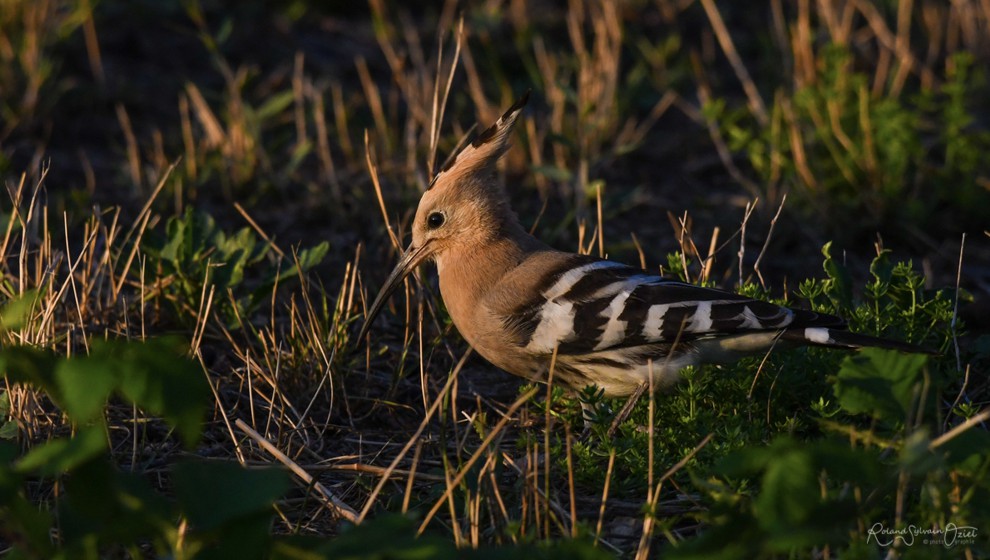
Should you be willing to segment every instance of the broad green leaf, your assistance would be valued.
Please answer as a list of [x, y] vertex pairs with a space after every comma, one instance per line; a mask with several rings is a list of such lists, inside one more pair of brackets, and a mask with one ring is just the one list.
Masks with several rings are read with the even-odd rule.
[[927, 429], [921, 428], [907, 434], [899, 451], [899, 461], [902, 469], [912, 474], [921, 475], [938, 470], [943, 467], [941, 453], [933, 453], [930, 448], [932, 439], [928, 437]]
[[[18, 434], [18, 426], [16, 422], [12, 420], [7, 420], [10, 416], [10, 399], [8, 391], [3, 391], [0, 395], [0, 440], [6, 439], [7, 440], [14, 439]], [[0, 462], [2, 462], [3, 458], [0, 458]]]
[[140, 342], [94, 340], [90, 355], [59, 359], [49, 352], [25, 346], [10, 347], [0, 352], [0, 371], [5, 371], [9, 381], [29, 383], [41, 388], [77, 423], [86, 423], [97, 418], [110, 394], [115, 391], [129, 401], [150, 413], [160, 415], [176, 428], [186, 446], [193, 446], [198, 441], [210, 391], [202, 368], [186, 356], [184, 344], [178, 338], [166, 337]]
[[247, 469], [234, 462], [206, 461], [187, 461], [175, 465], [172, 470], [176, 494], [183, 511], [195, 528], [202, 530], [211, 530], [236, 519], [270, 511], [271, 505], [289, 489], [290, 481], [286, 472], [276, 468], [256, 469]]
[[990, 456], [990, 433], [978, 426], [973, 426], [954, 437], [937, 449], [935, 453], [943, 455], [946, 463], [953, 465], [962, 472], [968, 472], [983, 477], [985, 473], [980, 473], [981, 467]]
[[13, 470], [11, 466], [18, 456], [19, 452], [18, 446], [10, 442], [0, 442], [0, 506], [2, 506], [11, 496], [19, 491], [22, 480], [22, 476]]
[[357, 560], [371, 558], [397, 560], [443, 560], [447, 559], [486, 560], [554, 559], [561, 558], [577, 560], [604, 560], [615, 556], [585, 540], [571, 539], [495, 547], [484, 547], [473, 550], [468, 548], [458, 549], [451, 540], [429, 533], [417, 537], [416, 526], [411, 519], [397, 514], [387, 514], [357, 526], [345, 527], [339, 536], [324, 541], [320, 547], [305, 546], [313, 541], [295, 538], [282, 540], [274, 545], [273, 554], [274, 558], [294, 559], [310, 558], [307, 552], [318, 551], [321, 558], [332, 558], [336, 560]]
[[808, 519], [814, 508], [821, 500], [816, 467], [813, 456], [808, 450], [789, 445], [773, 445], [775, 458], [767, 464], [763, 477], [761, 492], [754, 502], [755, 511], [762, 526], [769, 529], [788, 527], [799, 525]]
[[19, 433], [19, 429], [17, 423], [13, 421], [8, 421], [4, 422], [0, 422], [0, 439], [5, 440], [12, 440], [16, 438]]
[[95, 419], [100, 415], [110, 395], [119, 383], [119, 376], [116, 370], [119, 366], [97, 358], [81, 356], [59, 360], [55, 367], [54, 377], [61, 396], [59, 404], [75, 423], [85, 423]]
[[[13, 464], [18, 454], [18, 446], [0, 441], [0, 532], [6, 538], [15, 537], [18, 544], [14, 551], [30, 551], [34, 554], [26, 554], [21, 557], [46, 558], [52, 557], [50, 531], [53, 524], [52, 518], [48, 511], [31, 502], [24, 496], [23, 485], [25, 477], [14, 468]], [[4, 552], [4, 557], [18, 557], [8, 553], [9, 548]], [[14, 544], [11, 538], [7, 543]]]
[[860, 484], [876, 484], [884, 480], [888, 475], [878, 456], [871, 450], [850, 447], [846, 441], [819, 440], [808, 444], [815, 458], [815, 463], [818, 468], [826, 472], [830, 478], [838, 480]]
[[[734, 503], [743, 505], [741, 512], [734, 507], [728, 518], [718, 515], [723, 528], [730, 529], [751, 524], [758, 528], [749, 538], [759, 543], [761, 549], [782, 552], [836, 542], [848, 531], [849, 520], [856, 516], [856, 504], [849, 498], [822, 494], [821, 477], [826, 476], [831, 484], [877, 484], [888, 477], [878, 459], [869, 452], [851, 449], [844, 442], [830, 441], [798, 442], [788, 437], [779, 437], [766, 447], [741, 449], [729, 455], [719, 462], [717, 471], [729, 477], [759, 479], [759, 491], [752, 499], [750, 512], [745, 505], [748, 501], [739, 495]], [[699, 540], [709, 543], [689, 550], [711, 552], [719, 547], [711, 536]]]
[[197, 211], [190, 208], [186, 212], [184, 219], [184, 224], [188, 238], [188, 242], [185, 246], [185, 252], [188, 259], [200, 258], [204, 252], [213, 246], [217, 242], [218, 233], [222, 234], [222, 232], [218, 232], [215, 221], [212, 216], [207, 213], [201, 211]]
[[0, 370], [10, 382], [26, 383], [45, 390], [57, 401], [60, 396], [53, 374], [58, 358], [51, 352], [34, 347], [26, 346], [12, 346], [0, 350]]
[[883, 478], [883, 473], [878, 459], [867, 451], [853, 449], [843, 443], [829, 440], [821, 440], [809, 443], [798, 443], [786, 437], [779, 437], [766, 447], [751, 447], [739, 450], [726, 456], [718, 463], [717, 471], [726, 476], [734, 478], [754, 477], [763, 473], [783, 456], [797, 451], [808, 454], [814, 463], [816, 471], [825, 470], [832, 476], [846, 481], [861, 482], [875, 482]]
[[21, 329], [33, 312], [37, 304], [39, 291], [35, 290], [31, 290], [22, 294], [18, 297], [7, 302], [0, 308], [0, 332], [9, 331], [17, 331]]
[[124, 397], [148, 412], [161, 415], [175, 428], [186, 446], [191, 447], [198, 441], [210, 392], [203, 370], [196, 362], [185, 356], [184, 342], [172, 337], [163, 337], [140, 344], [113, 342], [94, 344], [91, 351], [94, 357], [116, 365], [120, 376], [120, 391]]
[[[393, 514], [380, 517], [372, 522], [350, 527], [335, 539], [329, 541], [320, 549], [325, 556], [341, 560], [356, 560], [369, 557], [386, 558], [397, 560], [412, 560], [425, 559], [450, 560], [470, 556], [460, 554], [451, 541], [427, 534], [417, 539], [415, 526], [411, 520], [402, 516]], [[498, 558], [494, 553], [488, 557]]]
[[894, 421], [901, 421], [905, 419], [911, 405], [914, 385], [919, 381], [923, 369], [927, 361], [927, 355], [901, 353], [896, 351], [868, 348], [845, 358], [837, 375], [834, 390], [840, 405], [848, 412], [855, 414], [863, 413], [872, 415], [876, 418]]
[[870, 266], [870, 272], [876, 280], [885, 283], [890, 282], [893, 275], [894, 265], [889, 261], [890, 250], [884, 249], [875, 257]]
[[296, 258], [298, 265], [294, 262], [291, 267], [284, 271], [280, 276], [282, 280], [295, 276], [301, 272], [305, 272], [320, 264], [324, 259], [329, 250], [329, 243], [325, 241], [310, 248], [299, 251]]
[[278, 271], [274, 271], [256, 291], [255, 289], [255, 295], [270, 296], [272, 287], [278, 282], [282, 282], [290, 278], [297, 276], [302, 272], [308, 271], [322, 262], [326, 255], [329, 249], [329, 243], [325, 241], [311, 248], [299, 251], [295, 257], [287, 257], [284, 262], [291, 264], [286, 269]]
[[30, 473], [40, 476], [52, 476], [64, 473], [81, 464], [103, 453], [107, 446], [107, 435], [103, 425], [99, 424], [83, 428], [72, 437], [53, 440], [33, 448], [16, 463], [16, 470], [23, 473]]
[[63, 542], [68, 546], [96, 535], [105, 542], [125, 543], [146, 541], [156, 537], [163, 540], [174, 525], [174, 514], [167, 500], [162, 495], [155, 493], [145, 478], [139, 474], [119, 471], [103, 456], [78, 466], [65, 481], [66, 496], [59, 503], [59, 516]]

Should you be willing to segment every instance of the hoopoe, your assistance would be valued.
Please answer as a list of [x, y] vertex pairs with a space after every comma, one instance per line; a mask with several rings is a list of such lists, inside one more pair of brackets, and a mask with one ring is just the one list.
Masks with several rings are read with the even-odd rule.
[[526, 232], [509, 206], [507, 194], [495, 177], [495, 163], [507, 149], [510, 132], [528, 98], [528, 93], [441, 169], [421, 198], [412, 226], [412, 240], [369, 309], [358, 339], [362, 340], [387, 298], [419, 264], [432, 259], [437, 265], [441, 295], [456, 328], [477, 352], [500, 369], [533, 381], [547, 383], [553, 361], [553, 380], [577, 392], [592, 384], [610, 398], [638, 394], [645, 385], [660, 388], [673, 384], [685, 366], [727, 361], [780, 346], [799, 344], [852, 349], [871, 346], [914, 352], [926, 351], [910, 344], [845, 331], [845, 322], [836, 316], [789, 308], [727, 291], [673, 281], [618, 262], [555, 250]]

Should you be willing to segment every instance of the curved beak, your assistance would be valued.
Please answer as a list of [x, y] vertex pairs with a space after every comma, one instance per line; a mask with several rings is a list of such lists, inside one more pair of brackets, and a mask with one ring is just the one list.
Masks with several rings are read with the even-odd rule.
[[402, 282], [431, 252], [427, 250], [429, 242], [420, 247], [409, 246], [401, 257], [398, 263], [388, 277], [371, 305], [358, 335], [358, 340], [364, 339], [374, 320], [388, 298]]

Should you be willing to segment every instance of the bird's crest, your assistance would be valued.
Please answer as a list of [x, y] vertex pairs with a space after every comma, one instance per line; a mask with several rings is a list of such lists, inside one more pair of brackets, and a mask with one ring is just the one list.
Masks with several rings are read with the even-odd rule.
[[468, 145], [445, 163], [431, 182], [427, 190], [437, 184], [439, 180], [447, 174], [454, 173], [461, 174], [480, 169], [495, 163], [508, 147], [508, 138], [516, 120], [528, 101], [529, 93], [528, 91], [518, 100], [500, 117], [496, 123], [481, 133]]

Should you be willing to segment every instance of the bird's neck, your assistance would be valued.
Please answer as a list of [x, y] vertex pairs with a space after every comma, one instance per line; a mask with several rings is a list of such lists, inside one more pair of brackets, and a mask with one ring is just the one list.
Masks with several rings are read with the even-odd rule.
[[482, 299], [501, 278], [517, 266], [532, 252], [549, 249], [546, 245], [524, 231], [518, 223], [507, 222], [497, 235], [490, 239], [459, 245], [446, 252], [437, 262], [441, 293], [449, 314], [461, 333], [467, 337]]

